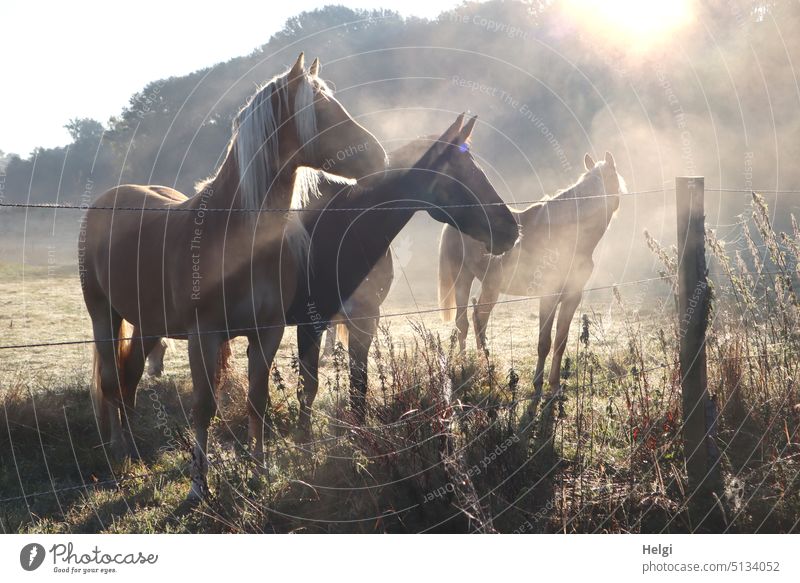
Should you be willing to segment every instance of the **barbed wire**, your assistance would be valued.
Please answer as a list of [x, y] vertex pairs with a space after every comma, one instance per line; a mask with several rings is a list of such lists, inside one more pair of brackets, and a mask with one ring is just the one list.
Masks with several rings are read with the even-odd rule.
[[[0, 202], [0, 208], [56, 210], [100, 210], [126, 212], [213, 212], [236, 213], [277, 213], [300, 212], [347, 212], [428, 210], [432, 208], [442, 209], [455, 208], [470, 208], [500, 206], [520, 206], [541, 203], [563, 203], [589, 199], [634, 196], [674, 191], [675, 187], [666, 186], [658, 188], [654, 188], [617, 194], [606, 194], [564, 198], [544, 198], [533, 200], [486, 202], [440, 205], [433, 204], [400, 206], [347, 207], [335, 208], [267, 208], [254, 209], [234, 207], [224, 208], [187, 208], [178, 206], [150, 207], [75, 205], [67, 203], [32, 203]], [[706, 192], [758, 194], [800, 194], [800, 190], [784, 190], [749, 188], [705, 188]]]
[[745, 189], [731, 188], [711, 188], [705, 187], [703, 190], [713, 192], [738, 193], [748, 193], [771, 194], [800, 194], [800, 190], [768, 189], [749, 188]]
[[[326, 326], [339, 321], [332, 319], [293, 323], [223, 329], [181, 332], [173, 335], [168, 333], [160, 334], [116, 337], [104, 339], [78, 339], [61, 341], [20, 344], [0, 345], [0, 350], [7, 350], [95, 344], [101, 342], [137, 341], [159, 339], [165, 337], [184, 339], [194, 336], [211, 335], [227, 335], [231, 338], [244, 335], [249, 332], [298, 326]], [[445, 312], [465, 308], [463, 309], [527, 302], [561, 295], [561, 291], [555, 293], [500, 299], [493, 302], [478, 302], [446, 308], [436, 307], [381, 314], [380, 319], [394, 318]], [[655, 277], [627, 281], [584, 289], [584, 293], [609, 290], [625, 286], [638, 285], [658, 281], [676, 279], [678, 275], [662, 275]], [[748, 270], [735, 273], [764, 276], [771, 275], [784, 275], [782, 271]], [[728, 273], [721, 271], [708, 271], [707, 277], [726, 277]], [[365, 320], [372, 320], [372, 316], [348, 317], [347, 321], [354, 322]]]
[[[161, 208], [133, 207], [98, 207], [60, 203], [16, 203], [0, 202], [0, 208], [18, 208], [51, 210], [105, 210], [129, 212], [155, 211], [160, 212], [267, 212], [280, 213], [301, 211], [312, 212], [334, 211], [339, 212], [421, 210], [433, 208], [470, 208], [505, 205], [510, 206], [527, 205], [544, 202], [574, 202], [577, 198], [545, 199], [536, 200], [487, 203], [472, 203], [452, 205], [418, 205], [383, 207], [311, 208], [288, 209], [284, 208], [243, 209], [239, 208], [208, 208], [198, 209], [167, 207]], [[48, 495], [55, 495], [111, 485], [119, 485], [132, 480], [153, 478], [180, 470], [172, 469], [125, 476], [0, 499], [0, 505]], [[430, 308], [382, 314], [380, 318], [395, 318], [449, 311], [454, 309], [526, 302], [561, 295], [557, 293], [526, 296], [446, 308]], [[99, 340], [87, 339], [8, 345], [0, 345], [0, 350], [4, 350], [93, 344], [97, 342], [154, 339], [164, 335], [149, 335], [112, 338]], [[179, 335], [185, 337], [206, 334], [237, 334], [279, 327], [326, 324], [331, 322], [316, 322], [281, 325], [257, 326], [243, 328], [207, 331], [191, 331]], [[790, 190], [718, 188], [704, 188], [707, 192], [781, 194], [800, 194], [800, 190]], [[585, 289], [584, 292], [608, 290], [629, 285], [638, 285], [654, 281], [674, 279], [676, 275], [664, 275], [657, 277], [647, 278]], [[639, 375], [668, 368], [673, 365], [664, 363], [638, 371], [629, 371], [592, 385], [603, 386], [633, 375]], [[508, 409], [531, 402], [530, 396], [497, 405], [481, 406], [482, 409]], [[675, 191], [674, 187], [664, 187], [623, 193], [619, 196], [632, 196]], [[726, 357], [722, 360], [757, 358], [764, 355], [744, 355], [737, 357]], [[581, 197], [585, 199], [617, 196], [604, 194]], [[460, 407], [471, 408], [471, 404], [461, 402]], [[759, 275], [769, 275], [775, 273], [763, 271]], [[367, 319], [355, 317], [348, 320]]]
[[[28, 499], [51, 495], [56, 496], [60, 494], [81, 490], [95, 489], [103, 486], [114, 485], [118, 486], [128, 481], [157, 477], [170, 473], [179, 472], [183, 475], [185, 473], [175, 468], [118, 477], [97, 481], [47, 490], [43, 490], [0, 499], [0, 504], [6, 504], [21, 501], [28, 503]], [[462, 402], [452, 403], [453, 407], [469, 411], [473, 409], [488, 410], [508, 409], [531, 402], [532, 396], [496, 405], [476, 405]], [[640, 375], [669, 367], [669, 364], [661, 364], [638, 371], [629, 371], [593, 384], [595, 386], [604, 386], [632, 375]], [[222, 462], [208, 461], [210, 467], [223, 466]]]
[[[177, 337], [181, 339], [188, 337], [206, 335], [227, 335], [231, 337], [243, 335], [248, 332], [252, 332], [297, 326], [326, 326], [336, 321], [332, 319], [293, 323], [212, 330], [187, 331], [170, 335], [168, 331], [162, 334], [119, 337], [103, 339], [83, 339], [23, 344], [0, 345], [0, 350], [94, 344], [100, 342], [138, 341], [165, 337]], [[470, 304], [444, 308], [440, 307], [381, 314], [381, 318], [394, 318], [450, 311], [460, 308], [491, 306], [498, 304], [507, 304], [518, 303], [560, 296], [563, 292], [554, 293], [531, 296], [525, 296], [505, 299], [492, 302], [477, 302]], [[622, 282], [609, 285], [583, 289], [584, 293], [589, 292], [607, 290], [629, 285], [636, 285], [656, 281], [675, 278], [675, 275], [664, 275], [655, 277]], [[373, 316], [350, 317], [347, 321], [372, 320]]]
[[529, 205], [545, 202], [550, 203], [575, 202], [579, 200], [650, 194], [660, 192], [674, 191], [674, 187], [666, 187], [616, 194], [605, 194], [563, 198], [544, 198], [535, 200], [484, 202], [438, 205], [433, 203], [416, 205], [393, 206], [352, 207], [330, 208], [326, 207], [318, 208], [274, 208], [268, 207], [256, 209], [234, 207], [224, 208], [189, 208], [177, 206], [153, 207], [109, 206], [77, 205], [65, 203], [24, 203], [0, 202], [0, 208], [16, 208], [54, 210], [100, 210], [130, 212], [214, 212], [237, 213], [277, 213], [300, 212], [344, 212], [426, 210], [433, 208], [439, 209], [458, 208], [469, 208], [499, 206], [516, 206]]
[[[56, 496], [60, 494], [81, 490], [97, 489], [104, 486], [113, 485], [119, 486], [126, 482], [157, 477], [172, 473], [186, 474], [178, 468], [169, 469], [112, 478], [59, 488], [34, 492], [0, 499], [0, 504], [5, 504], [21, 501], [28, 503], [28, 499], [51, 495]], [[660, 370], [664, 370], [677, 365], [677, 363], [662, 363], [638, 370], [630, 370], [599, 381], [581, 382], [577, 388], [584, 389], [590, 386], [595, 388], [605, 386], [632, 376], [636, 377]], [[494, 405], [482, 404], [475, 404], [459, 401], [451, 403], [452, 407], [468, 411], [477, 410], [484, 411], [510, 409], [529, 403], [534, 399], [533, 395]], [[707, 358], [708, 363], [736, 360], [746, 360], [754, 358], [761, 358], [765, 355], [740, 355], [717, 358], [712, 356]], [[209, 467], [224, 467], [224, 461], [216, 461], [208, 460]], [[770, 347], [786, 344], [777, 342], [769, 345]], [[543, 397], [544, 401], [548, 401], [548, 397]], [[360, 429], [369, 430], [368, 426]]]

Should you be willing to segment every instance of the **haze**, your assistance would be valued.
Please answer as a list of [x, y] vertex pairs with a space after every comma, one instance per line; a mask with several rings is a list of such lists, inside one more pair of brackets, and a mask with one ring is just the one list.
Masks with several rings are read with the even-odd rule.
[[[63, 126], [72, 117], [88, 117], [104, 122], [111, 116], [119, 114], [131, 95], [153, 80], [187, 74], [237, 56], [247, 55], [266, 42], [290, 17], [319, 6], [316, 0], [298, 0], [291, 2], [255, 2], [244, 0], [228, 0], [223, 3], [203, 0], [186, 5], [182, 3], [144, 0], [131, 4], [91, 0], [77, 4], [53, 1], [5, 0], [0, 9], [0, 54], [2, 58], [0, 121], [0, 151], [27, 156], [33, 148], [62, 146], [70, 142], [70, 136]], [[349, 0], [346, 5], [355, 8], [387, 8], [404, 15], [432, 18], [442, 11], [458, 4], [458, 0]]]

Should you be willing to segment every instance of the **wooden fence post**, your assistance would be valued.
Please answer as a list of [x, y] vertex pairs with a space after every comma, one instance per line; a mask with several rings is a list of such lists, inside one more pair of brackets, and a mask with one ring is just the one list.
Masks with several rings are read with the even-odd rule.
[[717, 413], [715, 404], [709, 397], [707, 389], [707, 369], [705, 344], [710, 305], [710, 291], [708, 285], [705, 252], [704, 197], [704, 177], [676, 177], [678, 262], [678, 275], [680, 363], [683, 415], [683, 436], [684, 454], [692, 505], [699, 509], [714, 504], [712, 493], [720, 493], [719, 453], [715, 439]]

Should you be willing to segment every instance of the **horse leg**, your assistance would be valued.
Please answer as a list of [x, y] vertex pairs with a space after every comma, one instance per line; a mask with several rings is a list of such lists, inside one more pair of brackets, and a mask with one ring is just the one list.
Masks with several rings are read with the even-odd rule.
[[556, 337], [549, 377], [549, 394], [543, 408], [541, 425], [535, 450], [541, 452], [543, 462], [549, 466], [554, 456], [553, 442], [555, 419], [555, 408], [563, 393], [560, 378], [561, 362], [566, 346], [570, 325], [575, 312], [581, 300], [582, 292], [567, 295], [562, 299], [558, 314], [556, 326]]
[[473, 324], [476, 337], [477, 349], [488, 354], [488, 348], [486, 342], [486, 330], [491, 313], [499, 296], [499, 288], [487, 278], [483, 280], [478, 302], [473, 307]]
[[323, 362], [324, 360], [332, 355], [335, 349], [336, 337], [336, 323], [331, 322], [328, 325], [325, 332], [325, 341], [320, 358], [320, 362]]
[[188, 344], [190, 368], [192, 377], [194, 402], [193, 413], [195, 436], [195, 443], [191, 468], [191, 489], [187, 499], [197, 501], [205, 497], [208, 490], [207, 482], [208, 462], [207, 458], [208, 432], [211, 421], [217, 410], [216, 390], [216, 382], [219, 348], [223, 340], [220, 335], [204, 334], [199, 331], [190, 336]]
[[299, 362], [302, 379], [302, 387], [297, 396], [300, 404], [299, 425], [299, 437], [302, 442], [309, 442], [311, 438], [312, 406], [318, 390], [318, 373], [320, 346], [322, 330], [313, 325], [301, 325], [297, 327], [298, 353]]
[[540, 298], [539, 310], [538, 358], [534, 378], [534, 393], [532, 402], [530, 406], [529, 415], [532, 420], [535, 416], [543, 394], [543, 390], [544, 368], [547, 356], [549, 355], [552, 343], [552, 329], [558, 305], [559, 298], [555, 296]]
[[561, 364], [563, 355], [565, 351], [570, 327], [575, 312], [580, 304], [582, 296], [582, 292], [565, 296], [561, 303], [559, 310], [556, 328], [556, 339], [553, 354], [553, 358], [549, 378], [550, 391], [551, 397], [560, 397], [562, 390], [560, 379]]
[[473, 279], [474, 278], [464, 275], [457, 278], [455, 283], [456, 313], [455, 321], [456, 325], [459, 348], [459, 352], [463, 354], [466, 348], [466, 339], [468, 335], [469, 323], [467, 312], [470, 291]]
[[284, 327], [277, 327], [263, 330], [250, 338], [247, 352], [248, 358], [248, 379], [249, 383], [248, 400], [248, 444], [254, 456], [260, 463], [263, 459], [264, 436], [268, 440], [272, 439], [273, 433], [272, 422], [270, 414], [269, 373], [284, 332]]
[[159, 377], [162, 375], [164, 368], [164, 360], [168, 345], [167, 339], [163, 338], [158, 340], [150, 351], [148, 352], [146, 361], [147, 365], [147, 375], [153, 377]]
[[378, 328], [379, 318], [379, 303], [373, 306], [369, 306], [367, 310], [358, 314], [356, 321], [348, 321], [349, 341], [350, 383], [350, 395], [351, 407], [358, 425], [362, 425], [366, 422], [367, 404], [368, 372], [368, 363], [370, 347]]

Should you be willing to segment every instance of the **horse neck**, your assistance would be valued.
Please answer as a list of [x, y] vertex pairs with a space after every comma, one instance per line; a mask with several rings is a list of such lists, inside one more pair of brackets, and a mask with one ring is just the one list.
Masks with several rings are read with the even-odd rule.
[[347, 229], [345, 238], [358, 243], [363, 247], [373, 251], [369, 254], [375, 256], [376, 260], [387, 251], [390, 243], [408, 223], [416, 212], [414, 209], [420, 206], [419, 199], [424, 199], [424, 196], [410, 196], [406, 193], [415, 191], [405, 176], [394, 178], [388, 178], [375, 186], [367, 189], [353, 189], [350, 196], [341, 198], [338, 203], [342, 208], [375, 209], [367, 211], [348, 211], [337, 213], [345, 216], [341, 226]]
[[[305, 226], [312, 238], [312, 272], [316, 282], [315, 293], [324, 295], [317, 300], [321, 311], [339, 311], [338, 301], [348, 299], [386, 253], [393, 239], [411, 219], [416, 212], [410, 208], [418, 205], [401, 193], [410, 192], [403, 187], [403, 181], [387, 178], [374, 187], [367, 189], [351, 188], [347, 196], [338, 196], [324, 209], [339, 209], [332, 212], [324, 210], [320, 213], [304, 213]], [[326, 290], [338, 290], [333, 294], [325, 294]], [[347, 210], [366, 208], [374, 210]]]
[[[228, 152], [224, 161], [215, 176], [203, 184], [198, 190], [198, 195], [192, 199], [194, 205], [202, 203], [209, 207], [224, 209], [242, 208], [242, 204], [237, 196], [240, 183], [239, 167], [235, 152], [235, 147], [231, 147]], [[272, 206], [285, 208], [289, 205], [291, 193], [291, 175], [296, 168], [287, 168], [282, 170], [278, 176], [274, 178], [269, 190], [271, 198], [274, 202]]]
[[579, 181], [570, 187], [559, 192], [554, 197], [546, 198], [523, 211], [531, 217], [537, 216], [539, 211], [543, 206], [546, 211], [547, 221], [551, 223], [562, 223], [591, 221], [593, 226], [600, 214], [605, 216], [604, 231], [619, 206], [619, 194], [612, 194], [606, 195], [604, 189], [595, 187], [603, 185], [602, 177], [587, 171]]

